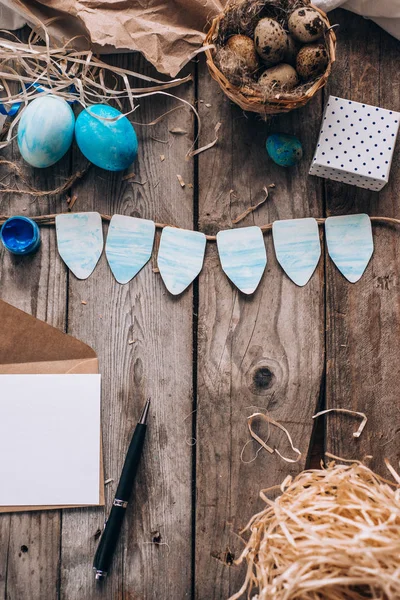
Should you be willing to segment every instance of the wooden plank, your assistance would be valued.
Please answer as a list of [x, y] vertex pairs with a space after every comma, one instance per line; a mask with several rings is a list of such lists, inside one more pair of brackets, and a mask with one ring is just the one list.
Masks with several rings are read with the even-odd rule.
[[[324, 316], [323, 259], [308, 286], [297, 288], [281, 270], [274, 255], [271, 234], [265, 237], [269, 266], [254, 297], [245, 297], [230, 284], [220, 267], [215, 245], [210, 243], [199, 287], [199, 311], [197, 427], [196, 579], [196, 598], [208, 600], [226, 598], [240, 587], [244, 570], [229, 566], [243, 547], [236, 534], [262, 505], [258, 498], [258, 490], [281, 482], [288, 473], [296, 473], [304, 466], [312, 431], [312, 415], [317, 407], [324, 364]], [[322, 215], [321, 184], [312, 182], [307, 177], [321, 116], [321, 97], [317, 98], [306, 108], [287, 116], [281, 116], [266, 124], [258, 116], [246, 115], [224, 97], [203, 67], [198, 84], [203, 127], [202, 145], [212, 139], [215, 122], [222, 121], [218, 146], [199, 156], [199, 229], [209, 234], [232, 226], [232, 220], [262, 198], [262, 187], [273, 182], [277, 185], [263, 207], [248, 217], [240, 225], [259, 225], [279, 219]], [[293, 466], [263, 452], [250, 464], [241, 463], [241, 451], [249, 436], [246, 419], [257, 407], [285, 425], [304, 454], [301, 462]], [[298, 167], [286, 170], [275, 165], [267, 158], [265, 143], [268, 132], [297, 133], [304, 145], [304, 159]], [[284, 439], [271, 429], [270, 443], [292, 456]], [[248, 461], [254, 456], [257, 447], [249, 444], [242, 458]]]
[[[91, 345], [98, 353], [102, 378], [102, 415], [105, 476], [113, 480], [106, 488], [106, 508], [64, 511], [62, 528], [61, 577], [61, 599], [72, 600], [86, 598], [186, 598], [191, 586], [191, 490], [192, 448], [186, 444], [182, 433], [183, 419], [192, 412], [192, 289], [177, 298], [170, 297], [158, 275], [152, 272], [152, 260], [128, 285], [120, 286], [114, 279], [103, 255], [97, 268], [87, 281], [78, 281], [70, 274], [69, 293], [68, 331]], [[140, 142], [138, 159], [132, 170], [137, 174], [133, 182], [123, 181], [121, 173], [113, 174], [94, 168], [74, 192], [78, 195], [75, 210], [95, 210], [111, 214], [118, 213], [147, 218], [191, 228], [193, 221], [193, 189], [187, 185], [182, 189], [177, 178], [178, 172], [187, 184], [193, 183], [193, 165], [184, 159], [192, 141], [193, 119], [186, 109], [171, 114], [154, 128], [137, 127]], [[113, 498], [132, 431], [147, 397], [151, 397], [151, 411], [147, 441], [134, 491], [134, 502], [127, 512], [124, 528], [109, 578], [101, 588], [95, 586], [91, 568], [97, 540]], [[178, 103], [165, 97], [142, 99], [133, 120], [148, 123]], [[141, 72], [148, 72], [148, 68], [140, 57], [132, 54], [115, 58], [116, 64]], [[188, 101], [193, 100], [193, 85], [179, 91]], [[176, 126], [188, 131], [188, 135], [175, 136], [168, 131]], [[142, 186], [135, 182], [148, 182]]]
[[7, 572], [8, 559], [9, 547], [10, 525], [11, 516], [4, 513], [0, 519], [0, 542], [1, 540], [0, 549], [0, 598], [6, 598]]
[[[327, 260], [327, 407], [345, 407], [366, 413], [369, 418], [365, 431], [358, 440], [351, 437], [358, 425], [352, 417], [336, 414], [327, 418], [327, 449], [335, 454], [345, 458], [362, 458], [366, 455], [374, 455], [370, 465], [384, 475], [388, 475], [382, 459], [387, 456], [397, 467], [399, 458], [399, 452], [396, 434], [400, 426], [400, 408], [398, 400], [400, 317], [398, 294], [400, 263], [400, 244], [399, 229], [373, 225], [375, 252], [363, 278], [357, 284], [350, 284], [342, 277], [330, 260]], [[327, 93], [390, 109], [399, 110], [400, 102], [399, 77], [395, 59], [400, 44], [371, 22], [342, 11], [336, 11], [331, 22], [341, 22], [338, 59]], [[372, 215], [399, 217], [398, 191], [400, 180], [400, 165], [397, 145], [389, 183], [379, 194], [341, 184], [326, 182], [327, 215], [365, 212]]]
[[[49, 600], [56, 600], [59, 575], [60, 511], [50, 511], [41, 513], [22, 513], [11, 515], [0, 515], [0, 596], [6, 598], [45, 598]], [[66, 309], [66, 276], [56, 249], [54, 228], [41, 228], [42, 245], [37, 254], [29, 257], [14, 257], [1, 247], [0, 252], [0, 273], [1, 297], [15, 306], [63, 330], [65, 329]], [[51, 169], [41, 170], [34, 170], [24, 164], [19, 154], [17, 143], [11, 145], [1, 155], [20, 164], [25, 170], [28, 180], [41, 189], [53, 189], [70, 174], [70, 161], [68, 155]], [[35, 200], [30, 196], [22, 195], [2, 196], [2, 214], [21, 214], [26, 216], [51, 213], [61, 209], [66, 197]], [[11, 175], [7, 180], [12, 186], [16, 181]]]

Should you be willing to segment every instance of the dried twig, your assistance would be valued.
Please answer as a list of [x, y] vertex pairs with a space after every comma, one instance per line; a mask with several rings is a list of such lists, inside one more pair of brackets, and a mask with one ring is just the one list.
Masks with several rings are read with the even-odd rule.
[[67, 200], [68, 207], [68, 211], [72, 211], [72, 209], [76, 202], [78, 198], [78, 196], [74, 194], [74, 195]]

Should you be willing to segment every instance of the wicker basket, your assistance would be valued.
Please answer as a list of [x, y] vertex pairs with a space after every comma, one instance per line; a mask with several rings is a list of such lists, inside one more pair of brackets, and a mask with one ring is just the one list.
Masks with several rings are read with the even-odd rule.
[[[332, 65], [335, 60], [336, 37], [334, 32], [331, 28], [327, 15], [322, 11], [311, 4], [309, 5], [319, 12], [327, 24], [326, 43], [329, 54], [329, 63], [325, 72], [305, 91], [303, 95], [298, 95], [281, 92], [272, 97], [267, 99], [258, 92], [246, 86], [240, 87], [232, 84], [218, 68], [214, 61], [213, 53], [213, 49], [206, 49], [205, 52], [207, 59], [208, 68], [211, 75], [218, 83], [223, 92], [234, 102], [244, 110], [258, 113], [266, 117], [277, 114], [289, 112], [297, 108], [304, 106], [316, 93], [321, 88], [325, 85], [331, 72]], [[215, 44], [218, 34], [220, 24], [226, 13], [222, 13], [214, 19], [204, 41], [205, 46]]]

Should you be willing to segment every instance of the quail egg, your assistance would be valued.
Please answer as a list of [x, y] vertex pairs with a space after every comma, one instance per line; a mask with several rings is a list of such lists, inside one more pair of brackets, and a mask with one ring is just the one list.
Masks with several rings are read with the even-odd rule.
[[262, 18], [257, 25], [254, 34], [255, 48], [258, 54], [266, 66], [272, 66], [282, 61], [287, 49], [287, 34], [278, 22], [270, 18]]
[[286, 90], [291, 90], [298, 84], [299, 80], [295, 69], [289, 64], [283, 63], [265, 70], [258, 81], [259, 84], [264, 92], [275, 90], [273, 89]]
[[253, 40], [247, 36], [238, 34], [239, 35], [234, 35], [228, 39], [226, 46], [243, 64], [248, 71], [252, 72], [256, 71], [259, 66], [259, 61], [255, 49]]
[[296, 62], [296, 70], [301, 79], [305, 81], [318, 76], [324, 72], [329, 62], [329, 57], [325, 45], [321, 43], [314, 44], [310, 44], [303, 46], [297, 55]]
[[288, 22], [288, 28], [291, 35], [301, 42], [308, 43], [315, 41], [323, 35], [324, 29], [324, 22], [319, 12], [315, 9], [311, 7], [300, 7], [291, 13]]

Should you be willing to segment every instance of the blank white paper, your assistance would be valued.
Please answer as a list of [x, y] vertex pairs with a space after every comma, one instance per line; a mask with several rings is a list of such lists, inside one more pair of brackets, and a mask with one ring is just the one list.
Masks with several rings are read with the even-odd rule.
[[0, 506], [68, 505], [99, 504], [100, 472], [100, 375], [94, 374], [0, 375]]

